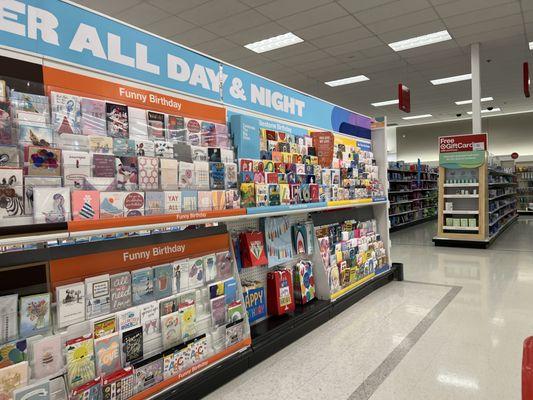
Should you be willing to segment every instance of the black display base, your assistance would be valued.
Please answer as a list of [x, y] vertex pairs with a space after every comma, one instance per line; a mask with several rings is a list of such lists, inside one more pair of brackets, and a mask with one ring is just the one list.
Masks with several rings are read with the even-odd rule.
[[517, 210], [518, 214], [521, 215], [533, 215], [533, 210]]
[[437, 215], [433, 215], [435, 216], [431, 216], [405, 223], [394, 226], [392, 226], [389, 230], [390, 233], [397, 231], [410, 227], [424, 223], [435, 220], [437, 219]]
[[403, 280], [403, 263], [393, 263], [391, 270], [370, 281], [365, 283], [333, 302], [315, 299], [305, 306], [298, 306], [293, 314], [276, 317], [271, 317], [252, 326], [251, 330], [252, 342], [251, 348], [230, 357], [190, 378], [174, 387], [157, 395], [158, 400], [185, 398], [192, 400], [200, 399], [213, 391], [226, 384], [241, 374], [331, 319], [375, 290], [394, 280]]
[[467, 248], [486, 249], [490, 245], [489, 241], [465, 240], [457, 240], [442, 238], [438, 238], [434, 237], [433, 240], [435, 246], [442, 247], [452, 247]]

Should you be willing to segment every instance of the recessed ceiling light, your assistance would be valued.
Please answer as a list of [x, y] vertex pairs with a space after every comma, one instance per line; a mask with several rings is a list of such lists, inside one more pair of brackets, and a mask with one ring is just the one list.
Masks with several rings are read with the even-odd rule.
[[284, 34], [273, 37], [256, 42], [244, 45], [247, 48], [257, 53], [261, 53], [292, 45], [303, 42], [304, 40], [290, 32], [285, 34]]
[[407, 120], [419, 119], [423, 118], [427, 118], [432, 117], [432, 114], [422, 114], [424, 115], [419, 115], [404, 117], [402, 117], [402, 119]]
[[450, 77], [432, 80], [430, 82], [434, 85], [440, 85], [450, 83], [467, 80], [470, 80], [472, 76], [471, 74], [466, 74], [462, 75], [452, 76]]
[[[456, 105], [460, 105], [471, 104], [472, 102], [472, 100], [465, 100], [461, 101], [456, 101], [455, 103]], [[481, 98], [480, 101], [483, 102], [493, 101], [494, 100], [493, 97], [484, 97], [486, 98]]]
[[[482, 113], [489, 113], [498, 112], [502, 110], [498, 107], [496, 107], [490, 110], [486, 109], [482, 109], [481, 112]], [[472, 111], [468, 111], [467, 113], [468, 115], [472, 115]]]
[[357, 75], [359, 76], [355, 76], [336, 80], [324, 82], [327, 85], [333, 87], [350, 84], [369, 80], [369, 78], [364, 75]]
[[397, 99], [393, 100], [383, 101], [381, 102], [371, 103], [372, 106], [377, 107], [385, 106], [389, 105], [398, 104], [399, 102], [399, 100]]
[[529, 42], [529, 49], [532, 50], [533, 50], [533, 41], [531, 42]]
[[409, 49], [428, 45], [449, 40], [453, 39], [452, 38], [447, 30], [436, 32], [412, 38], [391, 43], [388, 44], [393, 50], [397, 52]]

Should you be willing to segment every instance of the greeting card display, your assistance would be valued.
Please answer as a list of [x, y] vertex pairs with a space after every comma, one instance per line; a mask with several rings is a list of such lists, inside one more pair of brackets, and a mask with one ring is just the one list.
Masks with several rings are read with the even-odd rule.
[[138, 181], [138, 165], [136, 157], [115, 157], [116, 167], [116, 182], [117, 190], [127, 190], [129, 191], [137, 189]]
[[243, 282], [243, 292], [244, 302], [249, 321], [251, 323], [258, 321], [266, 317], [267, 313], [267, 308], [265, 288], [260, 284], [256, 282]]
[[119, 333], [118, 332], [107, 336], [99, 338], [94, 340], [96, 364], [96, 369], [97, 375], [108, 375], [120, 369], [121, 367], [120, 347], [121, 345]]
[[128, 106], [110, 103], [106, 103], [106, 114], [107, 132], [108, 136], [115, 138], [129, 138], [128, 110]]
[[173, 141], [187, 142], [187, 131], [185, 128], [185, 122], [183, 117], [171, 115], [167, 115], [167, 139]]
[[92, 334], [69, 340], [66, 341], [67, 385], [72, 389], [80, 386], [94, 379], [95, 375], [94, 350]]
[[33, 367], [33, 374], [34, 378], [39, 379], [58, 373], [64, 366], [60, 335], [55, 335], [51, 336], [47, 336], [32, 343], [32, 356], [34, 360]]
[[28, 354], [27, 339], [23, 339], [0, 345], [0, 368], [4, 368], [8, 366], [16, 364], [28, 360]]
[[100, 192], [100, 218], [103, 219], [123, 217], [124, 213], [124, 200], [126, 193], [124, 192]]
[[0, 200], [5, 206], [0, 208], [0, 218], [23, 216], [24, 212], [23, 187], [22, 181], [23, 173], [21, 168], [0, 168]]
[[113, 145], [113, 140], [111, 137], [101, 136], [89, 136], [89, 148], [91, 152], [101, 154], [108, 154], [112, 153]]
[[99, 219], [100, 215], [99, 213], [100, 209], [100, 195], [98, 191], [92, 191], [76, 190], [71, 192], [72, 216], [72, 220], [90, 220]]
[[21, 337], [28, 337], [47, 332], [50, 328], [51, 321], [50, 318], [50, 312], [51, 302], [50, 293], [45, 293], [26, 296], [20, 298], [20, 317], [19, 332]]
[[27, 385], [29, 377], [29, 372], [28, 361], [23, 362], [19, 363], [0, 369], [0, 398], [9, 400], [13, 398], [14, 390], [25, 387]]
[[39, 125], [28, 123], [21, 123], [18, 128], [19, 139], [19, 143], [24, 144], [31, 144], [35, 146], [51, 146], [53, 142], [53, 137], [51, 129], [45, 125]]
[[89, 135], [106, 136], [106, 107], [104, 101], [82, 98], [81, 105], [82, 116], [81, 121], [82, 133], [85, 135]]
[[34, 222], [39, 223], [53, 223], [64, 222], [70, 220], [71, 211], [70, 192], [69, 188], [58, 188], [36, 187], [33, 189], [34, 205]]
[[71, 284], [70, 285], [60, 286], [56, 288], [56, 295], [57, 313], [58, 319], [57, 323], [60, 328], [68, 326], [75, 323], [83, 321], [85, 318], [85, 286], [83, 282]]
[[153, 273], [152, 268], [147, 267], [149, 268], [145, 268], [132, 271], [131, 275], [132, 279], [132, 297], [133, 305], [137, 305], [149, 302], [155, 300], [154, 293], [154, 286]]
[[160, 331], [159, 318], [159, 307], [158, 303], [154, 301], [154, 302], [147, 303], [140, 306], [140, 319], [143, 332], [143, 340], [147, 342], [157, 337], [158, 337]]
[[117, 313], [118, 327], [118, 331], [125, 331], [135, 327], [139, 326], [141, 322], [140, 309], [139, 307], [132, 307]]
[[290, 270], [284, 269], [280, 270], [267, 272], [267, 288], [268, 310], [270, 315], [282, 315], [294, 311], [295, 305], [293, 287], [292, 275]]
[[117, 326], [117, 319], [115, 314], [108, 316], [101, 319], [97, 319], [93, 321], [93, 336], [95, 340], [99, 338], [108, 336], [113, 334], [118, 331]]
[[128, 192], [130, 193], [125, 193], [124, 198], [123, 207], [125, 217], [139, 216], [144, 215], [145, 205], [144, 196], [144, 192]]
[[77, 96], [63, 93], [53, 92], [52, 90], [51, 94], [52, 116], [52, 122], [54, 131], [60, 135], [65, 133], [68, 134], [81, 134], [81, 99]]
[[134, 364], [135, 382], [135, 393], [138, 393], [155, 385], [163, 380], [163, 360], [161, 355], [157, 355], [150, 358], [146, 359]]
[[181, 341], [181, 337], [180, 322], [179, 312], [178, 311], [165, 315], [161, 317], [161, 329], [163, 345], [163, 348], [166, 349], [173, 347]]

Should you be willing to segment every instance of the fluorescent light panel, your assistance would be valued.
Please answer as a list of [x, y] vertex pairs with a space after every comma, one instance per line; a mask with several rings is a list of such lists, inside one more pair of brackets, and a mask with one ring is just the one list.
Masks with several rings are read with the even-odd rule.
[[[496, 107], [491, 110], [486, 109], [482, 109], [481, 112], [482, 113], [490, 113], [502, 111], [501, 110], [499, 107]], [[467, 111], [468, 116], [469, 115], [472, 115], [472, 111]]]
[[364, 75], [360, 75], [356, 76], [330, 81], [325, 82], [326, 85], [333, 87], [350, 84], [369, 80], [369, 78]]
[[385, 106], [390, 105], [398, 104], [399, 102], [399, 100], [397, 99], [393, 100], [383, 101], [381, 102], [371, 103], [372, 106], [377, 107]]
[[412, 38], [391, 43], [388, 44], [393, 50], [397, 52], [409, 49], [428, 45], [449, 40], [453, 39], [452, 38], [447, 30], [436, 32]]
[[439, 85], [456, 82], [468, 80], [471, 80], [472, 75], [470, 74], [463, 74], [465, 75], [460, 75], [444, 78], [432, 80], [430, 82], [434, 85]]
[[[472, 100], [465, 100], [461, 101], [456, 101], [455, 103], [456, 105], [460, 105], [471, 104], [472, 102]], [[493, 97], [484, 97], [486, 98], [481, 98], [480, 101], [483, 102], [493, 101], [494, 100]]]
[[422, 114], [424, 115], [419, 115], [404, 117], [401, 118], [404, 120], [411, 120], [416, 119], [427, 118], [432, 117], [432, 114]]
[[244, 47], [257, 53], [261, 53], [266, 52], [288, 46], [303, 42], [304, 40], [290, 32], [266, 39], [256, 42], [244, 45]]
[[531, 42], [529, 42], [529, 49], [532, 50], [533, 50], [533, 41]]

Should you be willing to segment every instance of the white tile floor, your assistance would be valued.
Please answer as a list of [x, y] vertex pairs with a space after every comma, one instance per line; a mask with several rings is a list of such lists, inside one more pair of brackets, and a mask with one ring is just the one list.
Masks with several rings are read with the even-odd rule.
[[[502, 235], [489, 250], [481, 250], [434, 247], [430, 240], [435, 231], [435, 223], [428, 223], [393, 234], [393, 260], [404, 263], [406, 281], [389, 283], [338, 316], [210, 395], [208, 399], [234, 399], [238, 398], [271, 399], [276, 397], [298, 399], [368, 399], [375, 400], [432, 399], [484, 399], [520, 399], [522, 341], [533, 332], [533, 219], [521, 219]], [[420, 328], [440, 305], [444, 308], [427, 330]], [[450, 286], [461, 287], [457, 294]], [[403, 345], [409, 350], [400, 354]], [[409, 281], [432, 283], [424, 284]]]

